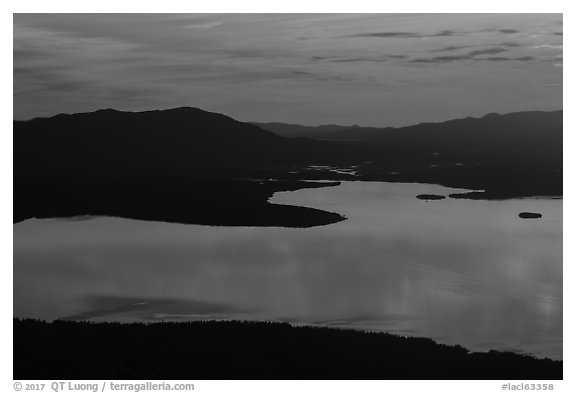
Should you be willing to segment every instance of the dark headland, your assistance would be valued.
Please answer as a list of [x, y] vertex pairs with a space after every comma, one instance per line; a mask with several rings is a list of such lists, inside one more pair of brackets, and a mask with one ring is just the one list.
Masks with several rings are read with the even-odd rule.
[[32, 320], [14, 320], [14, 379], [171, 379], [192, 380], [215, 379], [508, 379], [536, 380], [563, 379], [562, 362], [503, 352], [472, 353], [462, 347], [442, 345], [425, 338], [410, 338], [381, 333], [371, 333], [331, 328], [295, 327], [285, 323], [214, 321], [138, 324], [99, 323], [60, 321], [50, 323]]

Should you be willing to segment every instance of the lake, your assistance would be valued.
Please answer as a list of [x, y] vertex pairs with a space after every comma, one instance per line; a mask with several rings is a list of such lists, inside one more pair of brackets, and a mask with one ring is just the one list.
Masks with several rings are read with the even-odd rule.
[[[541, 198], [489, 201], [454, 199], [427, 201], [416, 199], [416, 195], [461, 192], [436, 185], [365, 182], [343, 182], [340, 186], [276, 193], [271, 202], [312, 207], [342, 214], [349, 219], [336, 224], [305, 229], [277, 228], [215, 227], [99, 217], [29, 220], [14, 225], [14, 317], [139, 321], [215, 319], [279, 320], [297, 324], [331, 326], [430, 337], [441, 343], [458, 344], [474, 350], [506, 350], [562, 359], [562, 200]], [[524, 211], [543, 213], [541, 219], [521, 219], [517, 215]]]

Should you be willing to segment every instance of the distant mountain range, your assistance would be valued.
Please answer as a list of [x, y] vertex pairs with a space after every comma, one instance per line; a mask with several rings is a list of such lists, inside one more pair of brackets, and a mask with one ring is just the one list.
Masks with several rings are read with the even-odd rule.
[[317, 138], [330, 137], [339, 131], [345, 131], [357, 128], [357, 125], [352, 126], [330, 125], [310, 126], [306, 126], [295, 124], [290, 124], [273, 122], [267, 123], [249, 122], [263, 129], [268, 130], [276, 134], [276, 135], [288, 138], [297, 138], [301, 137], [312, 138]]
[[[469, 118], [397, 128], [375, 128], [338, 126], [332, 125], [315, 127], [270, 123], [243, 123], [221, 114], [186, 107], [168, 110], [139, 112], [124, 112], [111, 109], [14, 122], [14, 156], [15, 220], [38, 216], [86, 214], [105, 214], [185, 222], [214, 223], [221, 225], [270, 225], [291, 226], [282, 215], [274, 219], [271, 210], [265, 210], [269, 218], [251, 216], [250, 209], [261, 208], [275, 191], [313, 186], [303, 180], [312, 179], [417, 182], [435, 183], [455, 187], [485, 190], [465, 197], [488, 199], [543, 195], [562, 196], [562, 111], [546, 112], [524, 112], [502, 115], [490, 114], [480, 118]], [[307, 223], [302, 213], [299, 227], [341, 220], [341, 216], [322, 216], [316, 210], [314, 223]], [[239, 214], [239, 206], [248, 213]]]
[[563, 111], [545, 112], [538, 111], [513, 113], [502, 115], [489, 113], [481, 118], [465, 118], [436, 123], [423, 123], [411, 126], [379, 128], [371, 127], [324, 125], [315, 127], [276, 123], [253, 123], [280, 136], [289, 137], [305, 137], [322, 140], [377, 143], [387, 150], [400, 149], [408, 153], [415, 151], [445, 154], [505, 156], [514, 155], [528, 155], [543, 162], [562, 161], [562, 120]]

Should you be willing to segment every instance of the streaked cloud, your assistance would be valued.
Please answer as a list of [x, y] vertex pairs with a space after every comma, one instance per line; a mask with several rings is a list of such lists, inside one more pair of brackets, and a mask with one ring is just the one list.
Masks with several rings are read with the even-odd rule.
[[530, 48], [539, 49], [557, 49], [561, 50], [563, 49], [563, 45], [562, 44], [556, 45], [546, 44], [542, 44], [544, 45], [539, 45], [533, 46]]
[[452, 30], [443, 30], [438, 32], [426, 34], [427, 33], [405, 32], [374, 32], [362, 33], [344, 36], [344, 38], [366, 37], [383, 38], [414, 38], [437, 37], [444, 37], [457, 35], [458, 33]]
[[522, 44], [517, 42], [504, 42], [499, 45], [501, 46], [511, 48], [518, 47], [522, 47]]
[[519, 33], [519, 31], [514, 29], [499, 29], [494, 31], [504, 34], [515, 34]]
[[457, 45], [455, 46], [447, 46], [442, 48], [430, 50], [431, 53], [440, 52], [447, 52], [456, 51], [469, 48], [473, 46], [467, 45]]
[[209, 29], [223, 24], [223, 22], [219, 21], [214, 21], [210, 22], [195, 24], [191, 24], [183, 26], [186, 29]]
[[532, 61], [536, 59], [532, 56], [524, 56], [520, 57], [490, 57], [482, 59], [480, 60], [491, 61]]
[[395, 60], [401, 60], [409, 58], [407, 55], [400, 55], [390, 54], [388, 55], [377, 56], [371, 57], [358, 57], [336, 56], [316, 56], [312, 57], [312, 60], [321, 61], [327, 61], [335, 63], [343, 63], [366, 62], [387, 62]]
[[483, 55], [487, 55], [500, 53], [505, 52], [508, 50], [504, 48], [487, 48], [485, 49], [480, 49], [469, 52], [468, 55], [470, 57], [474, 57]]
[[19, 119], [112, 107], [127, 110], [157, 109], [188, 105], [228, 114], [241, 120], [297, 122], [307, 124], [336, 123], [370, 125], [397, 125], [498, 112], [540, 109], [558, 109], [563, 103], [557, 89], [540, 90], [542, 86], [562, 79], [561, 15], [554, 14], [169, 14], [14, 14], [14, 116]]
[[524, 56], [510, 57], [512, 56], [484, 57], [487, 55], [493, 55], [509, 51], [509, 48], [495, 47], [487, 48], [474, 50], [463, 54], [455, 55], [450, 55], [422, 58], [411, 59], [410, 62], [419, 63], [441, 63], [461, 61], [526, 61], [535, 60], [534, 56]]

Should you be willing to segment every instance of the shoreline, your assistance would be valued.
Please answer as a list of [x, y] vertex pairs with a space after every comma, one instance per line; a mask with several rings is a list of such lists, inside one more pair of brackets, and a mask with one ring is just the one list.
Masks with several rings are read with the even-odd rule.
[[[152, 221], [213, 226], [229, 226], [307, 228], [334, 224], [348, 219], [342, 214], [305, 206], [278, 204], [270, 201], [276, 193], [318, 188], [339, 186], [344, 181], [374, 183], [429, 184], [455, 189], [455, 193], [449, 193], [446, 197], [452, 199], [487, 200], [503, 200], [532, 198], [545, 199], [563, 199], [563, 194], [546, 194], [542, 192], [497, 191], [482, 190], [441, 182], [417, 179], [381, 178], [377, 179], [331, 173], [317, 173], [317, 176], [303, 178], [259, 179], [195, 179], [200, 185], [209, 184], [209, 192], [199, 198], [197, 206], [189, 203], [195, 199], [186, 199], [190, 196], [185, 184], [185, 179], [176, 179], [162, 185], [165, 191], [161, 193], [151, 192], [143, 184], [130, 182], [122, 186], [125, 192], [120, 201], [107, 200], [108, 195], [117, 191], [118, 184], [113, 181], [100, 186], [102, 195], [85, 196], [83, 190], [69, 185], [55, 185], [55, 195], [48, 197], [48, 203], [36, 207], [31, 200], [23, 206], [14, 206], [13, 225], [30, 218], [59, 218], [63, 219], [81, 216], [103, 216]], [[72, 200], [69, 195], [77, 196], [80, 192], [80, 200], [97, 199], [100, 206]], [[236, 199], [227, 198], [228, 192], [232, 193]]]
[[558, 380], [563, 378], [563, 361], [499, 351], [472, 352], [460, 346], [440, 344], [428, 338], [407, 337], [390, 334], [329, 327], [296, 326], [280, 322], [212, 321], [140, 323], [85, 322], [24, 320], [14, 319], [14, 379], [286, 379], [486, 379]]

